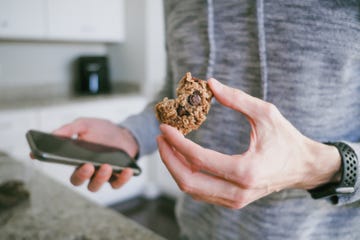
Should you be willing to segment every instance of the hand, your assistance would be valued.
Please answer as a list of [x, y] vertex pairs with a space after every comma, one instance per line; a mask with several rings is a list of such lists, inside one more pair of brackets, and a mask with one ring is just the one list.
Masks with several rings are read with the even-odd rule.
[[250, 144], [248, 149], [245, 153], [237, 155], [227, 155], [202, 147], [187, 139], [174, 128], [163, 124], [159, 127], [162, 133], [157, 139], [161, 158], [182, 191], [188, 193], [195, 199], [235, 209], [241, 208], [254, 201], [273, 192], [289, 188], [310, 189], [325, 183], [337, 180], [340, 164], [340, 157], [335, 147], [328, 146], [314, 141], [304, 136], [285, 119], [274, 105], [248, 95], [242, 91], [225, 86], [214, 79], [210, 79], [209, 84], [217, 100], [225, 106], [242, 113], [246, 116], [251, 125]]
[[[80, 118], [71, 123], [65, 125], [53, 132], [54, 134], [64, 136], [70, 137], [76, 134], [78, 138], [83, 140], [102, 144], [122, 149], [128, 153], [131, 157], [135, 156], [138, 150], [138, 145], [132, 134], [125, 129], [121, 128], [109, 121], [101, 119], [91, 118]], [[93, 192], [98, 191], [104, 183], [109, 182], [113, 188], [119, 188], [125, 184], [133, 175], [132, 169], [125, 169], [120, 173], [113, 173], [111, 166], [107, 164], [101, 165], [99, 169], [95, 169], [93, 165], [89, 163], [85, 163], [77, 168], [72, 175], [70, 180], [73, 185], [78, 186], [84, 183], [85, 181], [91, 179], [88, 185], [88, 189]]]

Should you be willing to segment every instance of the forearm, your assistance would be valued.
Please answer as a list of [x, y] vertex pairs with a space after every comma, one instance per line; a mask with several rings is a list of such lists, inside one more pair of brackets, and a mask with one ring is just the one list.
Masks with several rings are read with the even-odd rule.
[[129, 129], [125, 128], [120, 128], [122, 136], [127, 141], [123, 141], [124, 149], [126, 149], [126, 152], [133, 158], [135, 158], [138, 154], [139, 150], [139, 146], [137, 141], [136, 139]]

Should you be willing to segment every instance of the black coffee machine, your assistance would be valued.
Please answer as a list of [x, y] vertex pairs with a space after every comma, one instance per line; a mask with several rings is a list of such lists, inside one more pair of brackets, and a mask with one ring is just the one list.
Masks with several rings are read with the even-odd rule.
[[108, 61], [106, 56], [82, 56], [78, 58], [77, 65], [78, 73], [78, 77], [75, 88], [78, 94], [95, 94], [110, 93], [111, 89], [109, 77], [108, 65]]

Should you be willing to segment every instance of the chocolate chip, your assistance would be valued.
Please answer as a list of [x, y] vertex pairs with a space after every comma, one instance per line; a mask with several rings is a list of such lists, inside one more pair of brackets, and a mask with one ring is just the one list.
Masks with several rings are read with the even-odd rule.
[[178, 106], [177, 110], [177, 114], [180, 116], [185, 116], [183, 115], [189, 116], [190, 114], [184, 107], [180, 105], [181, 106]]
[[201, 104], [201, 99], [200, 92], [196, 90], [197, 91], [192, 92], [194, 93], [188, 97], [188, 101], [190, 105], [195, 106], [197, 106]]

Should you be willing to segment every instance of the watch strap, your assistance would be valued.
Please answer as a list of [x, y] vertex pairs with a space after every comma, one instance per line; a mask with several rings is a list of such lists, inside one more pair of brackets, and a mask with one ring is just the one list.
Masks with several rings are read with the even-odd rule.
[[314, 189], [309, 190], [310, 195], [311, 193], [312, 198], [317, 199], [325, 197], [329, 197], [335, 195], [350, 194], [355, 191], [355, 186], [357, 178], [358, 164], [358, 160], [357, 156], [355, 152], [348, 144], [341, 142], [325, 142], [325, 144], [335, 146], [338, 150], [340, 154], [341, 158], [341, 178], [340, 182], [336, 183], [329, 183], [321, 186]]

